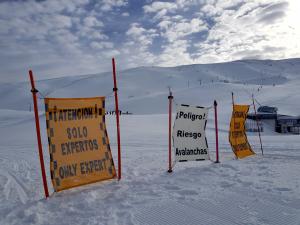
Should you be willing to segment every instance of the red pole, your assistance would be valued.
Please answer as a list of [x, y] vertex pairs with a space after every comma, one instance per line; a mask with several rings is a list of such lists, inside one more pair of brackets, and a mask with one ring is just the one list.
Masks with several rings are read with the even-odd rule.
[[118, 152], [118, 180], [122, 179], [121, 178], [121, 153], [120, 136], [120, 132], [119, 115], [118, 98], [118, 92], [117, 94], [118, 89], [117, 87], [116, 72], [115, 59], [113, 58], [112, 57], [113, 75], [114, 87], [113, 89], [115, 97], [115, 108], [116, 116], [117, 130], [117, 134]]
[[169, 100], [169, 138], [168, 142], [169, 140], [168, 146], [169, 144], [169, 167], [168, 172], [171, 173], [172, 171], [172, 158], [171, 154], [172, 142], [172, 137], [171, 139], [172, 132], [171, 128], [172, 122], [172, 100], [173, 98], [172, 93], [170, 90], [168, 98]]
[[[235, 127], [235, 123], [234, 110], [234, 104], [235, 106], [234, 98], [234, 94], [232, 91], [232, 107], [233, 113], [232, 111], [233, 123], [233, 127]], [[235, 139], [235, 146], [237, 144], [236, 135], [233, 136], [235, 136], [234, 141]], [[235, 155], [236, 159], [238, 159], [237, 155]]]
[[252, 93], [252, 98], [253, 104], [255, 115], [257, 125], [259, 136], [259, 137], [261, 148], [262, 156], [263, 154], [263, 149], [261, 137], [259, 123], [258, 125], [258, 120], [257, 116], [255, 103], [254, 100], [254, 96]]
[[215, 99], [214, 104], [215, 120], [215, 129], [216, 145], [216, 163], [219, 163], [219, 151], [218, 136], [218, 127], [217, 112], [217, 102]]
[[50, 197], [49, 196], [48, 188], [47, 184], [47, 180], [45, 170], [43, 154], [41, 138], [40, 130], [39, 117], [38, 112], [37, 97], [36, 95], [38, 91], [35, 87], [35, 85], [32, 71], [30, 70], [29, 69], [29, 73], [31, 85], [32, 89], [31, 90], [33, 98], [34, 108], [35, 119], [36, 125], [36, 131], [38, 144], [39, 152], [39, 156], [41, 168], [43, 183], [45, 195], [46, 198]]

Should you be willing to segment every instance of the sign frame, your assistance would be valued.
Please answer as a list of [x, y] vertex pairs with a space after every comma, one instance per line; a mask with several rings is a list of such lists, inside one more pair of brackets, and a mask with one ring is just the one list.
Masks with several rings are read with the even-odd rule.
[[56, 192], [75, 187], [104, 180], [112, 179], [116, 177], [116, 172], [110, 147], [105, 121], [105, 97], [92, 97], [88, 98], [45, 98], [46, 125], [47, 129], [50, 160], [50, 170], [53, 187]]
[[[173, 133], [172, 137], [173, 141], [174, 156], [176, 162], [195, 161], [210, 160], [209, 149], [207, 139], [205, 132], [206, 128], [209, 109], [204, 107], [188, 105], [184, 104], [181, 104], [176, 106], [176, 118], [174, 122], [173, 129]], [[183, 138], [187, 138], [188, 141], [183, 141], [182, 137]]]

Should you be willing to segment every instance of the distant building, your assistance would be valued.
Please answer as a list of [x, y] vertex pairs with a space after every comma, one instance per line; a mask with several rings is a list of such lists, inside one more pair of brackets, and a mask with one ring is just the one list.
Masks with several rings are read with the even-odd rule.
[[258, 131], [262, 132], [264, 131], [263, 124], [261, 120], [257, 121], [251, 119], [247, 119], [245, 123], [245, 128], [247, 132], [260, 132]]
[[[300, 116], [292, 116], [277, 114], [278, 108], [274, 107], [266, 106], [260, 106], [257, 111], [257, 112], [256, 116], [254, 113], [249, 113], [246, 118], [255, 121], [253, 120], [258, 120], [260, 125], [261, 126], [262, 126], [262, 122], [266, 124], [270, 127], [273, 127], [275, 132], [281, 133], [300, 134]], [[248, 126], [250, 128], [249, 131], [253, 130], [253, 132], [254, 125], [250, 122]], [[263, 128], [260, 129], [263, 131]]]
[[275, 131], [281, 133], [285, 133], [300, 134], [300, 116], [294, 116], [278, 115], [276, 122], [275, 129]]
[[260, 106], [257, 111], [259, 112], [257, 113], [264, 113], [277, 114], [278, 108], [276, 107], [262, 106]]
[[275, 120], [277, 117], [277, 113], [278, 109], [275, 107], [264, 106], [260, 106], [257, 111], [257, 114], [251, 113], [248, 114], [247, 118], [254, 120], [257, 118], [259, 120]]

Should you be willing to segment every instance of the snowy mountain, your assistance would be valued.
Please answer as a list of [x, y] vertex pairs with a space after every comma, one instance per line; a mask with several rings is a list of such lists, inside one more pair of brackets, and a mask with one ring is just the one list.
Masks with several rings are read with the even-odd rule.
[[[168, 87], [171, 87], [177, 102], [183, 101], [188, 103], [195, 104], [210, 105], [214, 99], [223, 102], [231, 102], [230, 94], [233, 90], [241, 102], [249, 102], [252, 92], [262, 104], [278, 105], [282, 102], [284, 106], [280, 107], [283, 113], [297, 114], [300, 110], [299, 106], [290, 105], [293, 101], [299, 92], [298, 87], [300, 80], [300, 59], [279, 60], [279, 61], [265, 60], [244, 60], [225, 63], [188, 65], [168, 68], [162, 67], [141, 67], [117, 72], [118, 80], [121, 110], [131, 112], [135, 114], [142, 114], [165, 113], [165, 106], [168, 93]], [[111, 98], [113, 85], [111, 72], [106, 73], [82, 76], [73, 76], [44, 80], [39, 80], [36, 84], [37, 88], [40, 92], [40, 98], [45, 96], [52, 97], [81, 97], [106, 95], [108, 110], [113, 110], [113, 98]], [[32, 103], [29, 83], [30, 82], [8, 83], [0, 83], [0, 109], [22, 110], [29, 111]], [[40, 102], [40, 110], [43, 110], [42, 100]], [[39, 74], [35, 74], [35, 80], [39, 78]], [[27, 71], [24, 71], [24, 76], [26, 76]], [[280, 92], [280, 97], [275, 94]], [[286, 98], [290, 102], [285, 102]], [[259, 87], [263, 84], [263, 88]]]

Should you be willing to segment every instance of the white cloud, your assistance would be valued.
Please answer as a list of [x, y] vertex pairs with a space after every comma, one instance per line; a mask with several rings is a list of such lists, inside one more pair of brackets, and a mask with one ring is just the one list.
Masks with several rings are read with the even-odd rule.
[[128, 3], [128, 1], [126, 0], [101, 0], [96, 6], [98, 9], [99, 7], [101, 11], [110, 11], [115, 7], [122, 7], [127, 5]]
[[155, 20], [161, 19], [169, 13], [175, 12], [178, 8], [177, 4], [176, 3], [164, 2], [158, 1], [156, 1], [149, 5], [145, 5], [143, 8], [145, 13], [149, 13], [150, 14], [155, 13], [156, 15], [152, 18]]
[[93, 48], [97, 49], [112, 48], [114, 47], [114, 44], [111, 42], [101, 41], [103, 42], [91, 42], [90, 46]]
[[205, 11], [209, 10], [214, 17], [216, 24], [209, 30], [207, 40], [194, 45], [199, 48], [197, 54], [199, 62], [209, 62], [213, 59], [220, 62], [225, 61], [235, 60], [243, 58], [266, 58], [277, 59], [296, 56], [295, 52], [299, 51], [299, 46], [297, 46], [297, 40], [300, 40], [299, 29], [294, 29], [295, 33], [291, 35], [292, 30], [291, 27], [295, 27], [296, 20], [300, 18], [294, 14], [295, 18], [291, 19], [292, 14], [291, 10], [295, 9], [296, 4], [296, 1], [289, 1], [289, 8], [287, 2], [279, 0], [275, 1], [267, 0], [257, 1], [244, 2], [237, 10], [224, 10], [224, 9], [240, 3], [242, 1], [218, 1], [217, 4], [203, 7]]
[[146, 1], [145, 5], [138, 8], [127, 0], [71, 0], [67, 1], [55, 0], [39, 1], [29, 0], [27, 1], [0, 1], [0, 67], [4, 74], [13, 74], [16, 78], [30, 67], [37, 69], [44, 74], [77, 74], [98, 72], [110, 69], [110, 64], [99, 65], [99, 61], [105, 61], [116, 54], [125, 67], [147, 65], [175, 65], [191, 63], [219, 62], [251, 57], [276, 59], [290, 57], [299, 57], [300, 47], [300, 29], [298, 24], [300, 20], [300, 2], [296, 0], [192, 0], [157, 1], [153, 0]]
[[177, 1], [169, 2], [159, 1], [155, 1], [150, 4], [144, 6], [143, 8], [145, 13], [154, 13], [156, 14], [154, 18], [156, 19], [160, 19], [161, 18], [169, 13], [181, 12], [185, 12], [186, 11], [191, 7], [202, 5], [206, 3], [212, 4], [216, 1], [214, 0], [175, 0]]
[[127, 17], [131, 15], [127, 12], [123, 12], [122, 15], [123, 17]]
[[158, 23], [158, 27], [161, 29], [166, 30], [172, 25], [172, 22], [169, 20], [164, 20]]
[[145, 12], [148, 13], [157, 13], [161, 11], [162, 10], [173, 11], [177, 9], [177, 7], [176, 3], [164, 2], [156, 1], [154, 2], [150, 5], [146, 5], [143, 7]]
[[216, 4], [215, 4], [217, 8], [228, 9], [238, 6], [240, 4], [246, 3], [246, 1], [242, 0], [223, 0], [221, 1], [220, 0], [216, 1]]
[[[276, 59], [299, 56], [299, 45], [297, 40], [300, 40], [299, 29], [297, 24], [300, 19], [299, 13], [300, 7], [299, 1], [295, 0], [252, 0], [248, 1], [242, 0], [177, 0], [173, 2], [154, 1], [143, 7], [145, 14], [154, 14], [152, 23], [156, 24], [160, 37], [164, 38], [168, 41], [162, 45], [162, 52], [158, 56], [159, 61], [164, 65], [175, 65], [180, 62], [172, 55], [180, 55], [182, 62], [191, 63], [205, 63], [218, 62], [241, 59], [242, 58], [267, 58]], [[207, 37], [203, 36], [198, 42], [191, 38], [191, 34], [202, 33], [207, 32]], [[210, 22], [204, 22], [208, 17]], [[188, 19], [192, 14], [194, 18]], [[198, 7], [199, 11], [193, 10]], [[188, 50], [193, 49], [191, 54]], [[289, 40], [288, 45], [286, 40]]]
[[216, 6], [209, 4], [204, 5], [201, 9], [201, 11], [202, 15], [207, 15], [205, 16], [213, 17], [221, 14], [222, 12], [223, 11], [219, 8], [215, 7]]
[[4, 74], [12, 74], [15, 80], [23, 76], [30, 67], [40, 74], [53, 76], [57, 75], [80, 74], [98, 72], [107, 70], [105, 65], [99, 65], [99, 60], [105, 60], [110, 54], [95, 50], [97, 49], [110, 49], [110, 53], [118, 54], [117, 50], [113, 51], [114, 43], [107, 41], [108, 37], [102, 30], [104, 26], [103, 22], [98, 18], [86, 11], [84, 5], [90, 2], [87, 0], [72, 0], [68, 1], [52, 0], [39, 2], [33, 1], [14, 1], [0, 2], [0, 43], [1, 47], [0, 60], [0, 66], [3, 71], [1, 80], [9, 78]]
[[194, 62], [187, 50], [190, 45], [187, 40], [178, 40], [176, 41], [171, 43], [164, 47], [164, 51], [160, 54], [159, 61], [159, 65], [166, 66], [173, 66], [185, 64], [190, 64]]
[[132, 23], [130, 27], [126, 33], [126, 34], [130, 39], [134, 40], [136, 44], [140, 44], [142, 47], [143, 48], [147, 48], [151, 43], [152, 45], [153, 38], [157, 37], [156, 31], [153, 29], [146, 30], [145, 28], [141, 27], [142, 26], [138, 23]]
[[154, 38], [158, 37], [158, 35], [155, 29], [146, 29], [143, 27], [138, 23], [132, 23], [126, 33], [127, 39], [122, 50], [123, 55], [124, 53], [124, 57], [128, 58], [126, 63], [131, 66], [148, 65], [150, 65], [154, 63], [157, 58], [155, 55], [150, 52], [150, 48], [153, 43]]
[[91, 16], [87, 16], [89, 17], [84, 18], [84, 25], [88, 27], [102, 27], [105, 25], [95, 17]]
[[146, 30], [137, 23], [133, 23], [130, 28], [126, 33], [126, 35], [130, 36], [137, 37], [143, 34]]
[[112, 50], [107, 50], [102, 53], [104, 57], [105, 56], [106, 58], [110, 58], [115, 57], [119, 55], [120, 55], [120, 51], [114, 49]]
[[197, 18], [194, 18], [189, 21], [185, 20], [183, 20], [179, 22], [169, 21], [163, 21], [158, 25], [163, 31], [162, 36], [167, 38], [170, 42], [172, 42], [178, 39], [180, 39], [191, 34], [200, 32], [208, 29], [206, 25], [202, 20]]

